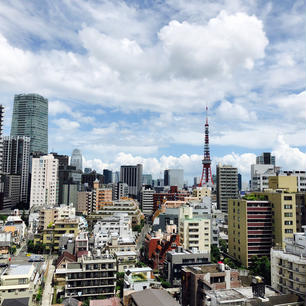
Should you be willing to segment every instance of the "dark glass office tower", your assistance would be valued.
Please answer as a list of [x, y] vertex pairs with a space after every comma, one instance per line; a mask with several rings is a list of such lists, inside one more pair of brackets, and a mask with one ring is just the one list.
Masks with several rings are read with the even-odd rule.
[[30, 137], [30, 153], [37, 152], [48, 153], [48, 100], [40, 95], [36, 94], [18, 94], [20, 95], [15, 95], [11, 129], [11, 136], [26, 136]]

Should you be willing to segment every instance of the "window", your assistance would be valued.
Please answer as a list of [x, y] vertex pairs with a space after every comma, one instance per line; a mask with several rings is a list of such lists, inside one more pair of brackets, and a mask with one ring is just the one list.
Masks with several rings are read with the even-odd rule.
[[284, 213], [284, 217], [292, 217], [294, 215], [291, 213]]
[[293, 229], [285, 229], [285, 233], [293, 233]]
[[284, 209], [292, 209], [292, 205], [284, 205]]
[[284, 225], [293, 225], [293, 221], [284, 221]]
[[291, 201], [292, 200], [292, 196], [284, 196], [284, 200], [289, 201]]

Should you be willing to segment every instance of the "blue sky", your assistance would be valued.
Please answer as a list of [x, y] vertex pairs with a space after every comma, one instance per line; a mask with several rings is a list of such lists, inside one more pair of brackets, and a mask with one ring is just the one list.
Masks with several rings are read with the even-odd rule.
[[2, 102], [6, 107], [5, 134], [9, 134], [13, 99], [14, 94], [35, 92], [49, 98], [49, 148], [63, 154], [70, 154], [76, 146], [82, 150], [87, 165], [100, 171], [104, 168], [119, 169], [120, 164], [142, 162], [145, 172], [151, 172], [157, 178], [165, 168], [184, 168], [186, 179], [201, 175], [201, 162], [203, 149], [204, 111], [208, 104], [211, 138], [211, 154], [213, 158], [213, 168], [218, 161], [236, 166], [246, 179], [256, 155], [264, 151], [273, 151], [277, 158], [277, 163], [285, 169], [300, 169], [305, 167], [305, 121], [306, 117], [305, 98], [305, 1], [274, 1], [234, 0], [212, 1], [205, 0], [131, 1], [75, 1], [71, 0], [29, 1], [16, 0], [0, 2], [0, 87]]

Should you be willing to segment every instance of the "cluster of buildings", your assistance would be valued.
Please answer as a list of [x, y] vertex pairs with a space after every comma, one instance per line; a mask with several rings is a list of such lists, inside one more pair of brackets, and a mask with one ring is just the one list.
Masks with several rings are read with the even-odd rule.
[[[244, 188], [237, 168], [230, 165], [217, 164], [215, 176], [211, 174], [208, 137], [205, 144], [206, 152], [203, 162], [203, 174], [201, 180], [195, 178], [192, 188], [184, 181], [183, 169], [165, 169], [163, 179], [153, 179], [151, 174], [143, 173], [143, 165], [122, 165], [119, 172], [104, 169], [102, 173], [83, 167], [81, 150], [75, 149], [70, 156], [48, 151], [48, 100], [37, 94], [15, 95], [11, 132], [11, 136], [0, 136], [0, 214], [4, 216], [0, 224], [0, 305], [8, 305], [17, 299], [25, 305], [33, 305], [42, 290], [50, 270], [55, 269], [52, 278], [52, 303], [62, 305], [104, 305], [143, 306], [160, 305], [187, 306], [248, 305], [252, 306], [281, 305], [304, 305], [306, 289], [306, 217], [306, 171], [284, 171], [276, 165], [276, 158], [267, 151], [256, 158], [256, 164], [251, 165], [249, 186]], [[253, 273], [252, 268], [258, 259], [265, 256], [271, 264], [271, 281]], [[35, 263], [29, 262], [25, 254], [19, 255], [21, 249], [27, 245], [29, 254], [41, 253]], [[0, 106], [0, 130], [1, 134], [4, 109]], [[54, 262], [43, 263], [47, 255], [53, 256]], [[15, 262], [12, 249], [18, 249]], [[208, 120], [204, 129], [208, 135]]]

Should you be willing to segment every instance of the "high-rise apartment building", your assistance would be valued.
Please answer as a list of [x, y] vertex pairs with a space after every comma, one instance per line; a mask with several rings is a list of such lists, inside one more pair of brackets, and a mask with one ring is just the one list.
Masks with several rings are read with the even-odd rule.
[[3, 158], [2, 169], [4, 174], [20, 175], [20, 192], [19, 190], [20, 197], [19, 201], [24, 203], [28, 203], [28, 194], [29, 172], [30, 144], [30, 138], [25, 136], [5, 136], [3, 139]]
[[134, 165], [125, 165], [121, 166], [120, 171], [120, 181], [124, 182], [125, 183], [129, 186], [129, 192], [130, 196], [135, 197], [139, 197], [142, 185], [142, 180], [143, 168], [142, 164], [141, 164]]
[[2, 172], [2, 163], [3, 147], [3, 137], [2, 139], [3, 125], [4, 110], [4, 106], [0, 104], [0, 175]]
[[269, 191], [263, 192], [257, 192], [247, 196], [243, 199], [234, 200], [229, 200], [228, 221], [228, 238], [229, 254], [234, 257], [246, 267], [249, 265], [252, 256], [269, 256], [271, 246], [285, 247], [284, 239], [291, 238], [296, 229], [296, 193], [288, 191], [288, 189], [279, 189], [275, 190], [271, 189]]
[[228, 215], [228, 242], [229, 254], [238, 260], [246, 267], [248, 266], [252, 256], [269, 256], [272, 245], [272, 206], [269, 201], [257, 200], [229, 200]]
[[92, 212], [96, 212], [96, 199], [95, 195], [96, 195], [95, 191], [80, 191], [82, 192], [78, 192], [78, 196], [77, 198], [78, 200], [77, 211], [88, 215], [94, 213]]
[[99, 186], [99, 182], [98, 179], [95, 183], [94, 181], [94, 187], [96, 203], [96, 210], [98, 211], [102, 209], [106, 205], [112, 205], [112, 188], [102, 188]]
[[113, 178], [112, 171], [107, 169], [105, 169], [104, 168], [103, 173], [104, 184], [108, 184], [112, 183]]
[[32, 167], [31, 188], [30, 203], [30, 207], [35, 206], [44, 206], [42, 205], [54, 206], [58, 204], [58, 160], [51, 154], [45, 155], [38, 158], [32, 158]]
[[216, 170], [217, 176], [217, 205], [220, 210], [224, 213], [228, 213], [228, 200], [238, 198], [239, 193], [238, 192], [238, 169], [233, 167], [229, 165], [222, 165], [219, 163]]
[[164, 186], [176, 186], [179, 188], [183, 188], [184, 184], [184, 170], [182, 169], [166, 169], [168, 170], [164, 170]]
[[263, 152], [262, 155], [256, 157], [256, 164], [263, 164], [268, 165], [266, 164], [273, 165], [275, 166], [275, 156], [274, 156], [269, 152]]
[[31, 144], [30, 145], [30, 153], [37, 152], [48, 153], [48, 100], [40, 95], [36, 94], [20, 94], [14, 96], [14, 104], [11, 128], [11, 136], [25, 136], [30, 137]]
[[70, 164], [71, 166], [75, 166], [76, 168], [76, 170], [81, 170], [81, 171], [83, 170], [82, 159], [82, 155], [80, 150], [78, 149], [74, 149], [72, 153], [71, 158]]

